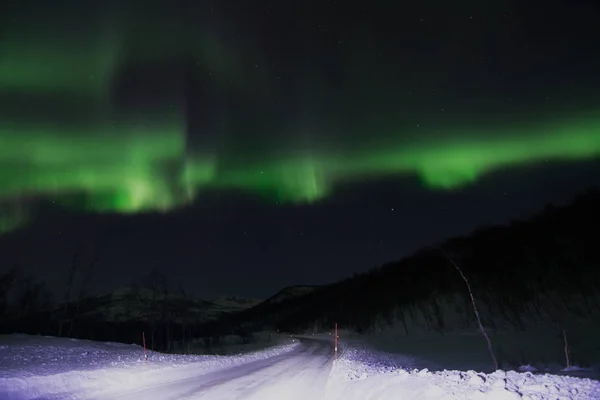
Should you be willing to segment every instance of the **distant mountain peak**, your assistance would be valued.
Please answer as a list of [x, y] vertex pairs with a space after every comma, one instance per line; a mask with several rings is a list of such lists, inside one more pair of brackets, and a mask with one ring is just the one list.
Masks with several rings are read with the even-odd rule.
[[212, 302], [217, 305], [227, 308], [233, 308], [241, 310], [252, 307], [260, 303], [263, 300], [234, 296], [220, 296], [213, 300]]
[[284, 288], [266, 300], [265, 299], [265, 303], [278, 303], [287, 299], [295, 297], [303, 296], [312, 292], [321, 286], [313, 285], [296, 285], [294, 286], [289, 286]]

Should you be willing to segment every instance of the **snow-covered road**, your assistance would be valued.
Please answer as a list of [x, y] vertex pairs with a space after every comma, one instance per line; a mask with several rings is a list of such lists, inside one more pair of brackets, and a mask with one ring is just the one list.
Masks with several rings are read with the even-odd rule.
[[136, 400], [143, 399], [150, 400], [205, 399], [218, 400], [225, 399], [232, 400], [241, 399], [248, 400], [259, 399], [263, 400], [278, 399], [320, 399], [323, 395], [329, 374], [333, 364], [333, 350], [331, 340], [303, 339], [295, 350], [263, 360], [255, 361], [223, 370], [207, 373], [199, 370], [199, 375], [156, 385], [151, 385], [142, 390], [132, 391], [109, 397], [118, 400]]
[[343, 352], [334, 357], [332, 336], [292, 338], [282, 335], [273, 341], [273, 346], [257, 351], [229, 356], [164, 354], [148, 351], [148, 361], [144, 356], [144, 349], [137, 345], [28, 335], [0, 335], [0, 400], [125, 400], [226, 399], [263, 400], [278, 399], [341, 400], [376, 400], [391, 399], [446, 400], [520, 399], [525, 400], [585, 400], [600, 399], [600, 382], [596, 380], [540, 373], [499, 370], [488, 374], [471, 370], [429, 370], [419, 365], [419, 360], [397, 354], [381, 353], [357, 343], [342, 342]]

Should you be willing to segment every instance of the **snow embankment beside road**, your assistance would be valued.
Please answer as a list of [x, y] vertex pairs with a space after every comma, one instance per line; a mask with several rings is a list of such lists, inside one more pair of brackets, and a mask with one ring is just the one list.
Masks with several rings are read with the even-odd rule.
[[513, 399], [534, 400], [583, 400], [600, 399], [600, 382], [594, 380], [547, 374], [535, 374], [531, 372], [498, 371], [488, 374], [471, 371], [463, 371], [449, 370], [435, 371], [413, 368], [418, 362], [414, 359], [386, 353], [380, 353], [342, 343], [342, 350], [335, 362], [328, 382], [325, 399], [330, 400], [349, 400], [392, 399], [399, 398], [429, 400], [482, 399], [505, 400]]
[[148, 351], [146, 360], [143, 349], [137, 345], [50, 337], [23, 335], [0, 335], [0, 398], [21, 400], [65, 395], [77, 397], [77, 393], [109, 393], [142, 388], [149, 384], [154, 385], [188, 377], [225, 368], [275, 356], [294, 350], [299, 343], [292, 342], [250, 353], [227, 356], [207, 355], [182, 355], [164, 354]]

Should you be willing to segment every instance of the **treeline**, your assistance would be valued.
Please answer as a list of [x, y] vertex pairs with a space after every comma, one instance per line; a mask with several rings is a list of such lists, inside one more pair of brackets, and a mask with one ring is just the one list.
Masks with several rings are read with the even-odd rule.
[[[181, 285], [172, 286], [164, 273], [154, 269], [134, 288], [116, 297], [110, 294], [99, 296], [90, 295], [91, 263], [80, 269], [75, 262], [68, 269], [66, 276], [66, 285], [64, 293], [52, 293], [44, 283], [24, 274], [19, 268], [15, 267], [0, 276], [0, 334], [17, 333], [63, 337], [142, 344], [142, 332], [145, 333], [147, 348], [165, 352], [190, 352], [193, 341], [203, 334], [202, 326], [205, 309], [213, 305], [195, 299], [184, 291]], [[80, 279], [76, 279], [78, 273], [84, 274]], [[207, 342], [208, 346], [218, 338]]]
[[[34, 326], [50, 326], [54, 307], [54, 296], [45, 283], [29, 276], [21, 276], [19, 268], [13, 267], [7, 272], [0, 275], [0, 333], [5, 333], [20, 332], [27, 333], [32, 331]], [[49, 334], [45, 330], [34, 333]]]
[[541, 319], [553, 321], [558, 327], [568, 323], [568, 319], [592, 319], [600, 315], [600, 256], [597, 231], [600, 221], [600, 191], [591, 190], [576, 197], [571, 204], [559, 207], [549, 206], [542, 212], [526, 221], [515, 221], [508, 225], [480, 229], [465, 237], [453, 238], [439, 245], [423, 249], [404, 259], [316, 290], [308, 295], [287, 300], [278, 304], [264, 304], [212, 324], [214, 329], [228, 330], [237, 325], [259, 330], [265, 327], [291, 332], [329, 330], [335, 322], [347, 329], [363, 332], [371, 332], [392, 325], [400, 325], [407, 335], [416, 329], [443, 333], [475, 324], [475, 318], [467, 287], [453, 263], [459, 266], [471, 285], [485, 324], [491, 328], [506, 326], [523, 330], [529, 322]]

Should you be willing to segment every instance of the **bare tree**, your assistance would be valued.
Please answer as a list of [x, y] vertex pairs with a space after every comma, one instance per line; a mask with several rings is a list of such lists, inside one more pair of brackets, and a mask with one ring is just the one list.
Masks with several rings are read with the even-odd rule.
[[75, 280], [75, 276], [79, 265], [79, 261], [80, 251], [81, 246], [77, 245], [67, 272], [66, 288], [65, 295], [63, 301], [63, 308], [62, 312], [63, 316], [59, 324], [57, 337], [61, 337], [62, 335], [64, 326], [67, 322], [69, 317], [69, 304], [71, 300], [71, 293], [73, 292], [73, 288]]
[[[182, 332], [181, 345], [183, 354], [184, 353], [186, 353], [186, 331], [187, 327], [186, 325], [187, 319], [187, 315], [183, 314], [185, 315], [180, 315], [181, 326]], [[187, 301], [188, 297], [186, 291], [182, 282], [178, 282], [178, 290], [180, 294], [180, 296], [185, 300], [183, 301]]]
[[13, 288], [17, 278], [18, 271], [18, 267], [15, 266], [5, 273], [0, 276], [0, 320], [7, 320], [9, 316], [9, 310], [8, 306], [9, 302], [9, 295]]
[[144, 280], [144, 285], [149, 292], [150, 297], [149, 302], [140, 294], [140, 301], [144, 304], [147, 311], [146, 313], [149, 321], [151, 332], [150, 339], [151, 345], [151, 349], [155, 351], [155, 339], [156, 333], [160, 320], [163, 315], [163, 308], [160, 304], [166, 290], [166, 279], [165, 275], [155, 268], [153, 268]]
[[164, 280], [164, 297], [162, 300], [162, 317], [165, 328], [165, 336], [166, 344], [165, 351], [169, 353], [171, 345], [172, 328], [172, 324], [173, 312], [169, 298], [169, 294], [168, 281], [165, 275]]
[[20, 317], [26, 319], [30, 317], [38, 315], [38, 313], [45, 309], [50, 305], [51, 295], [45, 283], [36, 281], [33, 277], [27, 277], [20, 280], [20, 290], [17, 298], [18, 302]]
[[95, 248], [91, 258], [84, 272], [82, 283], [75, 304], [75, 308], [71, 319], [67, 336], [71, 336], [72, 335], [75, 323], [80, 313], [82, 304], [84, 299], [87, 294], [93, 278], [94, 278], [97, 265], [106, 248], [108, 237], [105, 237]]
[[[83, 250], [83, 243], [79, 242], [75, 249], [72, 259], [67, 272], [66, 288], [62, 310], [62, 317], [58, 329], [58, 337], [63, 335], [64, 327], [68, 322], [67, 336], [72, 336], [77, 318], [79, 317], [84, 299], [88, 295], [91, 284], [94, 277], [97, 265], [105, 251], [110, 237], [106, 235], [94, 246], [90, 260], [86, 264], [81, 262]], [[81, 282], [76, 298], [73, 297], [78, 276], [81, 276]]]
[[499, 365], [494, 353], [492, 343], [489, 337], [486, 332], [482, 322], [480, 316], [475, 300], [470, 283], [459, 267], [443, 248], [439, 247], [438, 248], [445, 256], [458, 272], [465, 283], [472, 303], [473, 308], [478, 324], [480, 331], [485, 339], [487, 343], [488, 350], [491, 358], [497, 371], [499, 369]]

